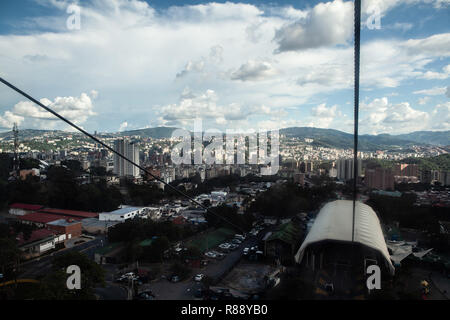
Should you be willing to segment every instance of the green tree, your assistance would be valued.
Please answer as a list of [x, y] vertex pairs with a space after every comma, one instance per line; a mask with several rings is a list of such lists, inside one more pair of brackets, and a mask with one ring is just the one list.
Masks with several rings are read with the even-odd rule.
[[21, 253], [16, 244], [16, 241], [12, 238], [0, 238], [0, 269], [2, 274], [6, 274], [7, 271], [12, 271], [17, 265], [20, 259]]
[[[104, 286], [105, 282], [104, 281], [105, 272], [100, 266], [88, 258], [85, 254], [76, 251], [72, 251], [57, 257], [53, 261], [52, 271], [43, 278], [41, 279], [41, 283], [35, 299], [52, 300], [82, 300], [95, 299], [94, 290], [95, 286]], [[75, 265], [80, 266], [81, 274], [81, 289], [73, 290], [67, 289], [66, 283], [68, 276], [66, 272], [68, 266]]]

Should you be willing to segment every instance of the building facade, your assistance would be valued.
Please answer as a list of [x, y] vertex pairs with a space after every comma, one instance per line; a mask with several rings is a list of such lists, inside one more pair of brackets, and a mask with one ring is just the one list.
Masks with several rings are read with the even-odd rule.
[[[119, 139], [114, 141], [114, 150], [121, 154], [135, 163], [139, 165], [140, 164], [139, 155], [139, 148], [137, 144], [129, 141], [126, 139]], [[115, 154], [114, 155], [114, 174], [123, 177], [127, 176], [138, 177], [140, 172], [138, 168], [122, 158]]]

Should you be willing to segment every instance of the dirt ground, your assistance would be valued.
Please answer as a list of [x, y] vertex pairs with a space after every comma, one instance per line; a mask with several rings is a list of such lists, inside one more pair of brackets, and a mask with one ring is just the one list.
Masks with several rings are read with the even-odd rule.
[[263, 264], [257, 263], [240, 263], [221, 281], [220, 285], [222, 285], [234, 289], [243, 293], [251, 294], [256, 293], [264, 289], [266, 284], [265, 280], [265, 276], [269, 274], [275, 270], [275, 268], [271, 266]]

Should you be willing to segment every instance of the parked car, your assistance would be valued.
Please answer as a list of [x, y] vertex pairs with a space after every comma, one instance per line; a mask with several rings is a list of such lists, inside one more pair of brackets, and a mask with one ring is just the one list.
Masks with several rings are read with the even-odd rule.
[[177, 275], [173, 275], [170, 279], [171, 282], [175, 283], [181, 281], [180, 277]]
[[243, 253], [244, 255], [248, 255], [250, 249], [247, 247], [245, 249], [244, 247]]
[[234, 250], [238, 248], [240, 246], [237, 244], [231, 244], [230, 249], [230, 250]]
[[211, 252], [207, 252], [206, 251], [205, 256], [211, 258], [216, 258], [217, 255], [215, 253]]
[[197, 274], [196, 276], [195, 274], [194, 281], [199, 282], [203, 280], [204, 278], [204, 274]]
[[230, 244], [228, 243], [223, 243], [219, 245], [219, 248], [224, 249], [229, 249], [230, 248]]
[[155, 295], [151, 292], [153, 291], [148, 290], [140, 293], [133, 299], [138, 300], [153, 300], [155, 299]]
[[242, 241], [243, 241], [247, 238], [243, 235], [239, 234], [235, 234], [234, 238], [238, 239]]
[[221, 260], [224, 258], [225, 258], [225, 254], [221, 253], [216, 253], [216, 259]]
[[240, 244], [243, 242], [241, 240], [234, 238], [236, 239], [234, 239], [230, 241], [234, 244]]

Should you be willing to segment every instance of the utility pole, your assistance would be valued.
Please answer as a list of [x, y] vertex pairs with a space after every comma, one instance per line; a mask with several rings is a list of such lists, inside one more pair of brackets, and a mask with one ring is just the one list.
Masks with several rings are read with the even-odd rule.
[[14, 123], [12, 133], [13, 133], [14, 145], [14, 150], [13, 169], [14, 173], [17, 178], [19, 175], [20, 166], [20, 162], [18, 153], [19, 143], [19, 132], [18, 128], [17, 123]]
[[353, 169], [354, 173], [353, 186], [353, 204], [352, 227], [352, 242], [354, 241], [355, 233], [355, 226], [356, 204], [357, 190], [358, 168], [358, 160], [357, 156], [358, 146], [358, 133], [359, 111], [359, 94], [360, 52], [360, 35], [361, 13], [361, 0], [355, 0], [354, 5], [354, 146]]

